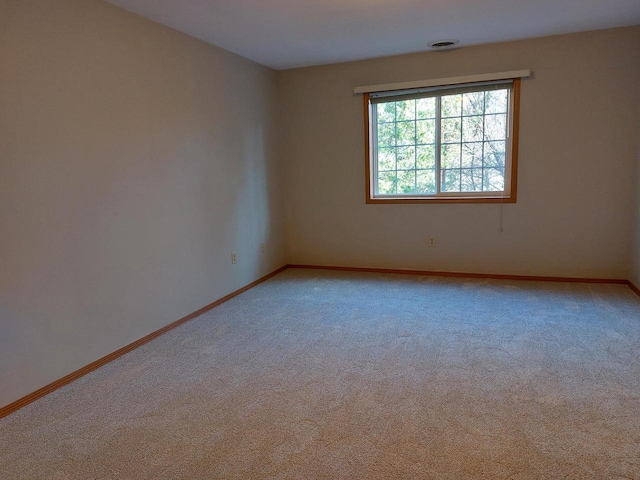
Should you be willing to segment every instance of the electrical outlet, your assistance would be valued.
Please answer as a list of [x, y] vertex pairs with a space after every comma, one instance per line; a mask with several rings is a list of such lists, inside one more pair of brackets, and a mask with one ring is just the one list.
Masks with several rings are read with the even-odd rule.
[[236, 264], [237, 263], [237, 259], [236, 254], [237, 253], [233, 252], [231, 254], [231, 262], [232, 264]]
[[431, 247], [435, 247], [436, 245], [436, 238], [434, 237], [429, 237], [428, 240], [428, 246]]
[[263, 255], [265, 252], [265, 247], [264, 243], [261, 243], [260, 246], [260, 251]]

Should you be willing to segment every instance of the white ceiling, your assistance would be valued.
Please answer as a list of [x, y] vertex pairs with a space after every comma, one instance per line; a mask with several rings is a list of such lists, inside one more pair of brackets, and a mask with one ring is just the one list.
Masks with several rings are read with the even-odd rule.
[[427, 50], [429, 42], [441, 39], [457, 38], [462, 46], [640, 24], [640, 0], [106, 0], [111, 3], [275, 69], [280, 69], [340, 62]]

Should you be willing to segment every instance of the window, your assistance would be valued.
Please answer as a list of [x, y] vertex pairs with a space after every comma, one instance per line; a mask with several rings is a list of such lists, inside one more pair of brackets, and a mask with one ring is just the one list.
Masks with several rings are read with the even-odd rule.
[[515, 202], [516, 192], [519, 78], [487, 82], [365, 93], [367, 164], [367, 203], [428, 203]]

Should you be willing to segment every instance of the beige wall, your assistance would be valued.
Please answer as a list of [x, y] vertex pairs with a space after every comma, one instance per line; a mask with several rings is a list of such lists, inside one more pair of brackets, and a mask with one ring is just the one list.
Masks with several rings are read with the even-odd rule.
[[[469, 272], [615, 278], [628, 279], [633, 225], [638, 100], [640, 27], [634, 27], [466, 48], [447, 52], [433, 52], [286, 71], [279, 73], [284, 160], [287, 166], [287, 242], [289, 263], [378, 267]], [[365, 205], [365, 195], [362, 97], [351, 94], [354, 86], [511, 70], [531, 68], [535, 77], [522, 82], [518, 203], [503, 205], [504, 233], [499, 233], [500, 205]], [[427, 248], [427, 236], [436, 236], [437, 248]]]
[[636, 135], [637, 145], [636, 180], [636, 196], [635, 200], [634, 235], [632, 246], [632, 253], [631, 270], [629, 278], [634, 284], [636, 287], [640, 288], [640, 100], [638, 106], [637, 137]]
[[[285, 263], [277, 119], [277, 73], [98, 0], [0, 0], [0, 407], [255, 280]], [[237, 251], [238, 264], [231, 266], [230, 251]], [[266, 254], [260, 255], [259, 243], [266, 243]]]

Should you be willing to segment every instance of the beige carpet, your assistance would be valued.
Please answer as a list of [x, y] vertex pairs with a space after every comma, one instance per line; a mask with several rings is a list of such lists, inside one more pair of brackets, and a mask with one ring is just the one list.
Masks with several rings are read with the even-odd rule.
[[598, 479], [640, 479], [640, 299], [626, 286], [478, 280], [300, 270], [291, 269], [72, 384], [0, 421], [0, 478], [5, 479], [430, 479]]

